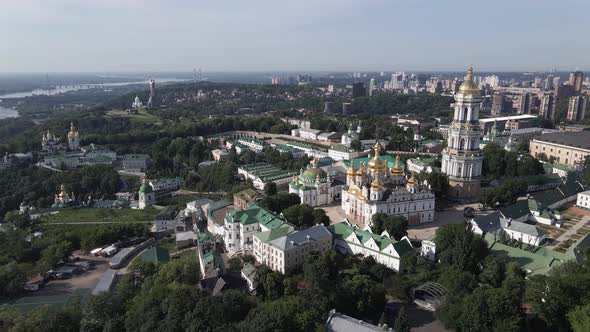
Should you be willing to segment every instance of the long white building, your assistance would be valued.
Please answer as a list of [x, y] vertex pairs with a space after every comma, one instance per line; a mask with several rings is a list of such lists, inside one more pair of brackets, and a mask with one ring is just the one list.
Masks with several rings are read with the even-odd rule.
[[343, 254], [369, 256], [373, 257], [377, 263], [382, 264], [395, 271], [399, 271], [403, 268], [404, 258], [416, 254], [412, 246], [410, 241], [407, 237], [403, 237], [400, 241], [393, 240], [385, 231], [382, 235], [374, 234], [370, 230], [361, 230], [346, 221], [331, 225], [329, 228], [334, 236], [334, 246], [337, 251]]

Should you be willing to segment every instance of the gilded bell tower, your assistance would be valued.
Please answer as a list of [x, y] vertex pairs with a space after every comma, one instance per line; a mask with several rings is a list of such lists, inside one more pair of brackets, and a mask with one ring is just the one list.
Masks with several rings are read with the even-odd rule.
[[447, 147], [442, 153], [442, 172], [448, 175], [449, 179], [449, 196], [459, 198], [473, 198], [478, 196], [480, 191], [480, 180], [482, 169], [483, 158], [479, 146], [480, 140], [479, 111], [481, 100], [480, 90], [473, 80], [473, 68], [469, 68], [465, 80], [460, 87], [458, 92], [455, 96], [455, 104], [453, 120], [449, 128], [448, 142]]
[[79, 133], [74, 125], [72, 121], [70, 129], [67, 136], [68, 136], [68, 145], [71, 151], [72, 150], [78, 150], [80, 147], [80, 140]]

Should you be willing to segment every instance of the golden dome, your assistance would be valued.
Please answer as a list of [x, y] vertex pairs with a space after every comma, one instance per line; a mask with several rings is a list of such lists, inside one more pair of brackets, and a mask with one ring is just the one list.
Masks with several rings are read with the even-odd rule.
[[305, 181], [309, 182], [313, 182], [317, 180], [318, 178], [323, 179], [327, 178], [327, 173], [323, 170], [320, 168], [308, 168], [308, 169], [304, 171], [300, 178]]
[[396, 157], [394, 166], [391, 169], [391, 174], [395, 176], [403, 176], [404, 172], [403, 168], [401, 167], [401, 163], [399, 155], [396, 156]]
[[385, 160], [381, 160], [379, 154], [381, 147], [378, 142], [373, 147], [374, 152], [374, 156], [368, 163], [368, 168], [371, 170], [384, 170], [387, 168], [387, 164]]
[[417, 184], [417, 180], [414, 173], [412, 171], [412, 175], [411, 177], [408, 181], [407, 184], [413, 186]]
[[353, 158], [350, 162], [350, 165], [348, 169], [347, 170], [347, 176], [354, 176], [356, 172], [356, 171], [354, 167], [354, 160]]
[[63, 199], [64, 198], [69, 198], [69, 197], [66, 191], [65, 190], [65, 186], [63, 183], [60, 187], [60, 195], [59, 193], [58, 197]]
[[471, 66], [468, 71], [464, 81], [459, 88], [459, 93], [466, 94], [479, 94], [481, 91], [474, 82], [473, 79], [473, 69]]
[[72, 121], [71, 124], [70, 131], [68, 132], [68, 136], [77, 136], [79, 135], [77, 130]]
[[377, 190], [381, 190], [383, 188], [383, 184], [381, 182], [377, 177], [371, 184], [371, 189]]

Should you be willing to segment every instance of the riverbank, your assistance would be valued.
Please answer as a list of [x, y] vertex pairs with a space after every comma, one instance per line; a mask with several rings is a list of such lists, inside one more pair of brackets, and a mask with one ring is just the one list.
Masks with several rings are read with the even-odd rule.
[[19, 117], [19, 114], [17, 110], [0, 106], [0, 119], [13, 118]]

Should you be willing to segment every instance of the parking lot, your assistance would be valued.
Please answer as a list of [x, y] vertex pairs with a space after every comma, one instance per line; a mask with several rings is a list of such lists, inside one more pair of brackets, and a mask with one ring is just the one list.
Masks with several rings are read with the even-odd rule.
[[75, 304], [79, 302], [85, 302], [92, 290], [97, 284], [104, 271], [109, 268], [108, 259], [100, 257], [82, 256], [77, 256], [83, 261], [92, 261], [95, 267], [66, 279], [53, 279], [44, 284], [39, 290], [28, 292], [23, 296], [1, 304], [0, 307], [5, 306], [9, 306], [23, 311], [27, 311], [41, 305], [62, 306], [69, 304]]

